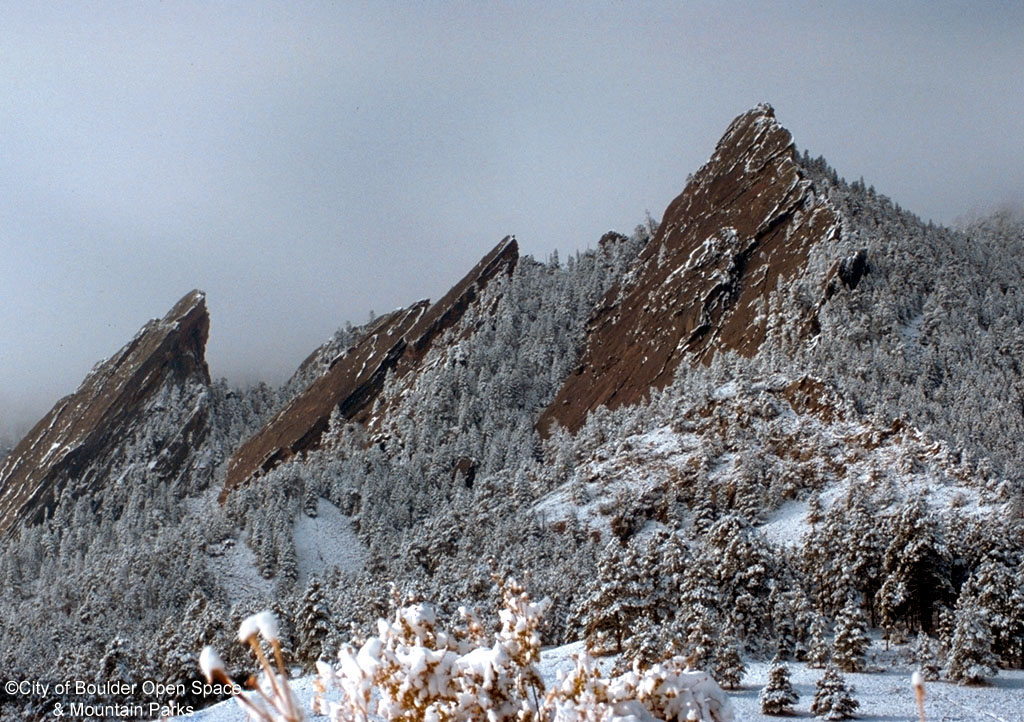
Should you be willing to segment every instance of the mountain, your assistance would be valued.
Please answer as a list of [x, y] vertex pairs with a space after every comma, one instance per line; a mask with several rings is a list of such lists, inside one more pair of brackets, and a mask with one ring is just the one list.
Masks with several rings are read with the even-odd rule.
[[[334, 412], [346, 420], [372, 425], [374, 414], [387, 413], [374, 408], [374, 404], [389, 405], [381, 396], [385, 377], [391, 372], [400, 377], [414, 372], [440, 334], [458, 322], [491, 279], [501, 273], [510, 274], [518, 258], [518, 247], [514, 239], [505, 238], [441, 299], [433, 304], [423, 301], [383, 316], [372, 323], [351, 347], [329, 361], [325, 370], [268, 424], [239, 448], [230, 461], [222, 501], [230, 490], [271, 469], [296, 454], [318, 448]], [[313, 352], [298, 373], [315, 365], [324, 354]]]
[[[149, 321], [116, 355], [96, 365], [75, 393], [63, 398], [14, 448], [0, 467], [0, 532], [20, 522], [39, 523], [63, 494], [75, 499], [104, 486], [120, 459], [144, 454], [150, 467], [168, 479], [189, 473], [193, 450], [207, 434], [209, 372], [204, 356], [210, 321], [203, 292], [193, 291], [182, 298], [162, 319]], [[160, 428], [143, 449], [136, 444], [142, 428]]]
[[[13, 678], [106, 678], [134, 669], [142, 679], [190, 680], [198, 646], [215, 642], [233, 668], [247, 663], [232, 641], [241, 614], [276, 605], [286, 640], [304, 665], [343, 642], [350, 623], [367, 631], [389, 607], [388, 583], [454, 617], [461, 606], [492, 606], [493, 573], [528, 578], [532, 593], [552, 599], [543, 634], [546, 642], [585, 640], [594, 650], [618, 649], [643, 663], [719, 629], [748, 655], [805, 654], [825, 631], [861, 615], [895, 645], [922, 633], [920, 656], [940, 644], [959, 660], [984, 652], [1006, 666], [1024, 665], [1024, 618], [1017, 603], [1024, 573], [1024, 356], [1024, 224], [1002, 215], [953, 230], [922, 221], [861, 181], [848, 183], [822, 159], [799, 152], [769, 105], [740, 114], [658, 223], [604, 235], [591, 250], [542, 260], [520, 255], [514, 238], [501, 241], [438, 302], [419, 301], [357, 328], [348, 325], [311, 354], [282, 389], [211, 384], [202, 355], [208, 326], [202, 295], [194, 292], [88, 377], [77, 393], [62, 401], [3, 461], [0, 496], [8, 539], [0, 551], [0, 662]], [[964, 647], [973, 619], [990, 620], [981, 652]], [[330, 609], [332, 632], [306, 627]]]
[[581, 362], [538, 422], [544, 432], [552, 421], [577, 432], [589, 412], [602, 405], [614, 408], [636, 402], [670, 383], [681, 361], [708, 363], [716, 352], [733, 351], [747, 358], [756, 354], [773, 320], [772, 295], [785, 283], [805, 271], [810, 247], [839, 236], [839, 216], [798, 165], [791, 136], [777, 121], [771, 106], [762, 105], [737, 118], [729, 127], [712, 156], [667, 209], [654, 240], [643, 249], [625, 284], [610, 291], [592, 318]]

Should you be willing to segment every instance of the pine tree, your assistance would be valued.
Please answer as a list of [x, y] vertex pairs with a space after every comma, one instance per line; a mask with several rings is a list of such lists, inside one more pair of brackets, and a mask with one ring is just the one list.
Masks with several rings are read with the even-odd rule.
[[875, 597], [881, 616], [881, 622], [888, 640], [900, 628], [930, 632], [934, 623], [933, 614], [952, 594], [945, 549], [938, 532], [936, 520], [922, 499], [916, 498], [905, 504], [891, 521], [891, 539], [883, 557], [883, 582]]
[[674, 620], [679, 614], [679, 603], [686, 572], [691, 562], [690, 554], [686, 545], [677, 534], [668, 532], [655, 534], [647, 544], [644, 555], [644, 563], [646, 567], [656, 569], [656, 582], [650, 605], [653, 616], [661, 623]]
[[1024, 658], [1024, 607], [1020, 604], [1024, 597], [1024, 589], [1020, 588], [1015, 576], [1012, 561], [1008, 552], [994, 550], [987, 554], [961, 591], [961, 596], [968, 594], [975, 600], [977, 605], [987, 610], [993, 639], [993, 652], [1008, 664], [1019, 664]]
[[808, 501], [808, 506], [806, 518], [807, 522], [812, 528], [821, 522], [823, 518], [823, 512], [820, 494], [813, 494]]
[[816, 690], [810, 709], [811, 713], [819, 717], [830, 720], [851, 719], [859, 705], [853, 696], [855, 690], [847, 684], [845, 680], [834, 666], [828, 664], [822, 677], [816, 683]]
[[628, 639], [624, 642], [622, 656], [614, 669], [624, 672], [636, 665], [641, 669], [647, 669], [657, 662], [671, 656], [668, 641], [663, 633], [663, 629], [659, 627], [649, 618], [643, 617], [637, 623]]
[[807, 659], [808, 666], [815, 668], [824, 668], [830, 659], [831, 654], [826, 635], [826, 622], [824, 616], [820, 614], [814, 614], [810, 626]]
[[844, 607], [836, 621], [833, 649], [833, 660], [840, 670], [847, 672], [858, 672], [864, 669], [865, 653], [870, 645], [870, 640], [865, 630], [866, 620], [863, 610], [856, 600], [851, 598]]
[[323, 645], [332, 630], [330, 611], [324, 598], [320, 581], [315, 576], [310, 579], [299, 606], [299, 611], [296, 621], [296, 635], [298, 639], [295, 652], [298, 660], [307, 666], [311, 666], [323, 655]]
[[617, 541], [612, 541], [606, 548], [598, 566], [598, 580], [596, 588], [580, 609], [579, 624], [583, 627], [588, 647], [594, 654], [621, 653], [638, 619], [649, 612], [651, 592], [653, 587], [650, 570], [642, 568], [641, 556], [632, 542], [624, 552]]
[[956, 616], [956, 624], [950, 647], [949, 660], [946, 672], [948, 678], [961, 684], [980, 684], [997, 674], [997, 658], [993, 651], [993, 638], [988, 610], [963, 593], [957, 603]]
[[792, 659], [796, 653], [797, 643], [797, 635], [794, 621], [793, 596], [790, 592], [782, 592], [777, 581], [769, 596], [769, 604], [772, 616], [775, 635], [776, 655], [781, 661]]
[[768, 682], [759, 694], [760, 709], [763, 714], [772, 715], [780, 715], [792, 711], [792, 707], [800, 697], [791, 684], [788, 667], [781, 659], [775, 658], [770, 669]]
[[[224, 620], [225, 612], [209, 600], [197, 589], [192, 591], [180, 619], [167, 619], [159, 633], [156, 657], [159, 664], [158, 674], [161, 681], [171, 684], [185, 686], [191, 694], [191, 682], [202, 679], [196, 663], [196, 652], [207, 645], [215, 643], [226, 634], [229, 640], [232, 635], [225, 628]], [[202, 702], [201, 696], [189, 694], [180, 701], [198, 704]]]
[[[870, 616], [869, 622], [873, 626], [875, 622], [872, 602], [881, 584], [880, 575], [885, 547], [881, 530], [877, 522], [877, 512], [866, 498], [864, 491], [851, 491], [845, 503], [845, 527], [840, 550], [842, 554], [840, 587], [852, 591], [866, 600], [865, 610]], [[844, 596], [839, 599], [840, 607], [847, 600]]]
[[720, 641], [715, 653], [712, 665], [712, 676], [724, 687], [730, 689], [738, 689], [746, 668], [741, 658], [735, 638], [728, 635]]
[[718, 645], [720, 624], [716, 612], [711, 609], [702, 608], [693, 625], [686, 641], [687, 657], [690, 667], [710, 672]]
[[770, 611], [768, 603], [771, 562], [766, 552], [763, 538], [740, 517], [730, 513], [714, 523], [708, 531], [695, 562], [709, 576], [717, 589], [715, 607], [722, 609], [723, 621], [740, 641], [748, 645], [755, 645], [766, 626], [770, 625]]
[[914, 644], [913, 651], [913, 658], [926, 682], [939, 680], [941, 667], [938, 652], [938, 643], [923, 632], [919, 632]]
[[936, 629], [936, 635], [939, 645], [939, 657], [948, 657], [952, 644], [952, 640], [956, 625], [956, 618], [954, 610], [944, 605], [939, 611]]
[[814, 610], [810, 600], [803, 590], [794, 582], [794, 589], [790, 595], [790, 608], [793, 614], [793, 629], [796, 642], [793, 654], [796, 660], [805, 661], [808, 656], [810, 644], [810, 630], [814, 623], [815, 617], [819, 616]]

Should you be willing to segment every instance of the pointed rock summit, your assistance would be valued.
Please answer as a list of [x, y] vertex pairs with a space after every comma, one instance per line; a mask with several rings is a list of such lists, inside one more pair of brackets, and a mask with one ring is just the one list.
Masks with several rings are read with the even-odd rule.
[[[193, 395], [203, 398], [211, 380], [204, 354], [210, 325], [203, 292], [193, 291], [181, 299], [162, 319], [149, 321], [128, 344], [109, 359], [96, 365], [75, 393], [60, 400], [3, 461], [0, 470], [0, 533], [21, 521], [38, 522], [63, 492], [78, 496], [105, 483], [125, 444], [145, 425], [172, 414], [174, 418], [151, 452], [154, 471], [174, 475], [204, 433], [208, 407]], [[179, 402], [169, 409], [168, 392]]]
[[790, 133], [777, 122], [772, 107], [761, 105], [735, 119], [717, 145], [714, 154], [667, 209], [655, 238], [645, 247], [629, 275], [628, 286], [610, 289], [591, 319], [582, 361], [538, 420], [538, 428], [546, 435], [556, 422], [574, 433], [582, 426], [588, 413], [603, 404], [613, 408], [638, 402], [652, 389], [667, 386], [680, 363], [709, 363], [716, 352], [731, 350], [745, 356], [754, 356], [767, 336], [772, 292], [806, 265], [809, 250], [815, 243], [839, 232], [839, 216], [825, 198], [817, 194], [797, 163]]
[[230, 460], [222, 502], [231, 490], [270, 470], [298, 453], [317, 449], [335, 411], [345, 419], [373, 427], [377, 416], [387, 413], [389, 400], [380, 396], [389, 372], [400, 378], [415, 371], [426, 354], [444, 331], [457, 323], [490, 280], [502, 273], [511, 273], [518, 261], [518, 245], [513, 237], [504, 239], [440, 300], [433, 304], [423, 301], [381, 317], [372, 324], [356, 344], [332, 361], [327, 371], [296, 397], [270, 422], [236, 451]]

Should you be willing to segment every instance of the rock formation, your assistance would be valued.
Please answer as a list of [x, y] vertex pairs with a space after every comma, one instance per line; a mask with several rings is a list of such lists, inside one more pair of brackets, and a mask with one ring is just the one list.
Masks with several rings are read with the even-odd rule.
[[[777, 287], [805, 267], [811, 246], [838, 233], [840, 220], [828, 201], [818, 194], [797, 163], [790, 133], [779, 125], [770, 106], [762, 105], [733, 120], [711, 158], [667, 209], [655, 238], [646, 246], [629, 275], [627, 286], [610, 289], [592, 318], [581, 362], [537, 422], [541, 432], [547, 434], [555, 421], [572, 432], [579, 429], [590, 411], [604, 404], [613, 408], [637, 402], [653, 388], [670, 383], [678, 366], [684, 361], [709, 363], [716, 352], [730, 350], [749, 357], [756, 353], [768, 334], [770, 296]], [[851, 280], [864, 270], [862, 264], [848, 273]]]
[[296, 397], [269, 423], [240, 447], [231, 458], [222, 499], [234, 488], [269, 470], [298, 453], [317, 448], [334, 412], [346, 419], [365, 424], [370, 422], [374, 406], [379, 400], [385, 408], [388, 400], [379, 398], [389, 371], [400, 377], [414, 371], [439, 336], [458, 321], [489, 281], [502, 272], [511, 273], [518, 258], [518, 247], [514, 238], [505, 238], [441, 299], [432, 305], [426, 300], [378, 318], [355, 345], [332, 361], [327, 371]]
[[[127, 345], [109, 359], [96, 365], [75, 393], [60, 400], [11, 452], [0, 466], [0, 533], [21, 521], [38, 522], [64, 491], [76, 496], [106, 484], [125, 445], [147, 425], [161, 424], [161, 432], [153, 435], [150, 462], [155, 472], [169, 476], [178, 475], [207, 431], [209, 373], [204, 354], [210, 326], [203, 292], [193, 290], [178, 302], [162, 319], [148, 322]], [[171, 396], [177, 403], [172, 407], [166, 402]]]

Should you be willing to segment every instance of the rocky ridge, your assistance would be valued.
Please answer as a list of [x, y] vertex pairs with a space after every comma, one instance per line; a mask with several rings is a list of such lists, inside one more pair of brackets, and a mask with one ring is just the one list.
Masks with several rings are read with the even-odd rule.
[[378, 319], [354, 345], [330, 363], [327, 370], [291, 401], [262, 429], [240, 446], [230, 459], [222, 501], [231, 490], [268, 471], [296, 454], [318, 448], [334, 413], [345, 419], [363, 424], [370, 423], [375, 403], [388, 404], [380, 395], [389, 372], [401, 377], [414, 371], [440, 334], [457, 322], [491, 279], [501, 273], [510, 273], [518, 260], [518, 246], [514, 238], [506, 237], [442, 298], [432, 305], [427, 301], [421, 301], [407, 308], [397, 310]]
[[[125, 446], [141, 427], [176, 418], [163, 426], [174, 431], [158, 435], [147, 461], [155, 472], [168, 477], [179, 475], [188, 465], [191, 453], [207, 434], [209, 372], [205, 359], [205, 347], [210, 326], [204, 293], [194, 290], [182, 298], [162, 319], [149, 321], [117, 354], [95, 366], [76, 392], [60, 400], [9, 454], [0, 467], [0, 533], [20, 521], [39, 522], [63, 492], [76, 497], [106, 483]], [[187, 395], [186, 403], [167, 405], [160, 400], [168, 393]]]
[[[78, 475], [108, 486], [68, 504], [59, 477], [52, 521], [24, 531], [0, 556], [0, 665], [39, 679], [74, 657], [64, 676], [90, 678], [99, 659], [138, 669], [162, 659], [146, 678], [176, 680], [195, 675], [197, 639], [231, 649], [234, 630], [222, 627], [236, 604], [286, 607], [293, 619], [307, 619], [298, 600], [313, 568], [343, 629], [348, 621], [372, 623], [385, 581], [396, 580], [448, 611], [487, 599], [492, 589], [488, 558], [530, 577], [536, 593], [556, 600], [551, 635], [577, 634], [572, 614], [603, 586], [602, 559], [609, 547], [647, 579], [677, 579], [642, 560], [670, 559], [675, 536], [710, 557], [685, 569], [704, 575], [728, 614], [755, 614], [742, 622], [748, 649], [774, 652], [776, 609], [795, 619], [803, 589], [830, 619], [844, 586], [808, 576], [802, 558], [872, 560], [873, 574], [843, 573], [870, 606], [887, 576], [883, 557], [901, 515], [918, 507], [939, 516], [939, 536], [957, 562], [956, 583], [983, 561], [980, 530], [992, 528], [992, 540], [1020, 540], [1021, 481], [990, 465], [987, 453], [1023, 458], [1011, 448], [1020, 416], [1020, 328], [1024, 305], [1013, 299], [1021, 244], [980, 239], [924, 225], [863, 185], [843, 182], [823, 159], [799, 158], [767, 106], [738, 117], [705, 167], [666, 213], [659, 234], [640, 227], [630, 238], [611, 233], [563, 265], [516, 258], [515, 242], [507, 238], [438, 304], [423, 301], [357, 328], [347, 327], [314, 352], [281, 391], [212, 386], [209, 418], [180, 464], [160, 449], [204, 407], [201, 378], [163, 384], [155, 395], [141, 396], [120, 444], [94, 456]], [[236, 477], [218, 505], [207, 492], [224, 484], [230, 457]], [[719, 546], [752, 574], [732, 580]], [[539, 439], [536, 424], [546, 431], [556, 422], [578, 432]], [[327, 528], [343, 541], [338, 552], [322, 544]], [[862, 516], [877, 535], [853, 532]], [[150, 467], [181, 470], [167, 480]], [[930, 582], [943, 605], [954, 598]], [[101, 658], [95, 640], [113, 639]], [[653, 639], [647, 623], [629, 626]], [[314, 637], [296, 625], [296, 642]]]
[[634, 403], [669, 383], [681, 362], [708, 364], [715, 353], [731, 350], [748, 357], [756, 353], [768, 335], [773, 315], [773, 293], [805, 267], [812, 245], [839, 234], [839, 217], [827, 199], [820, 195], [797, 164], [791, 134], [776, 121], [772, 107], [763, 104], [733, 120], [710, 159], [666, 210], [656, 237], [645, 247], [625, 283], [608, 291], [591, 320], [581, 362], [540, 418], [537, 428], [546, 435], [554, 422], [574, 432], [580, 428], [589, 412], [602, 405], [614, 408]]

